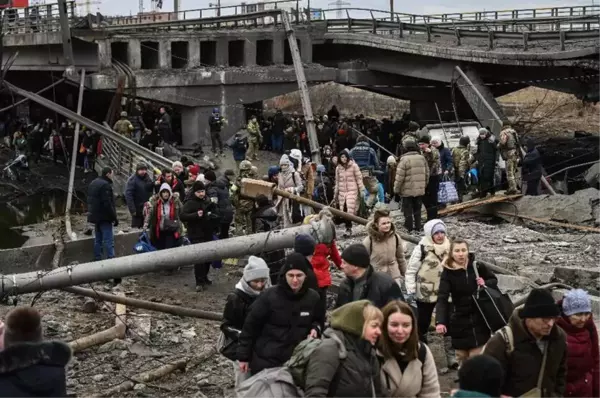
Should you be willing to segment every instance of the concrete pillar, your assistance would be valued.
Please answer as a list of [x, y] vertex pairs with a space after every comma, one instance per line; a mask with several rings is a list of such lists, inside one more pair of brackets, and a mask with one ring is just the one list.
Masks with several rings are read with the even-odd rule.
[[200, 54], [200, 40], [196, 39], [188, 41], [188, 68], [196, 68], [201, 65]]
[[106, 69], [111, 68], [112, 64], [111, 44], [109, 40], [102, 40], [98, 42], [98, 62], [100, 69]]
[[300, 39], [300, 45], [301, 59], [303, 63], [312, 63], [313, 56], [312, 41], [309, 37], [303, 37], [301, 38]]
[[247, 39], [244, 42], [244, 66], [256, 66], [257, 50], [256, 46], [257, 44], [257, 40]]
[[229, 40], [225, 37], [216, 39], [216, 64], [220, 66], [229, 66]]
[[141, 43], [139, 39], [130, 39], [128, 43], [128, 52], [127, 56], [128, 60], [128, 64], [131, 69], [136, 70], [141, 69]]
[[217, 104], [212, 106], [190, 107], [183, 108], [181, 112], [182, 122], [182, 140], [184, 146], [190, 146], [194, 144], [201, 143], [205, 151], [210, 151], [212, 146], [208, 126], [208, 120], [214, 107], [220, 108], [222, 114], [227, 120], [227, 124], [224, 128], [221, 134], [223, 141], [227, 140], [231, 136], [242, 127], [245, 122], [245, 111], [243, 105], [227, 106], [221, 106]]
[[272, 56], [272, 60], [275, 65], [279, 65], [284, 64], [284, 46], [285, 40], [283, 35], [273, 35]]
[[159, 43], [159, 69], [170, 69], [172, 65], [171, 64], [171, 50], [170, 41], [166, 40], [161, 40]]

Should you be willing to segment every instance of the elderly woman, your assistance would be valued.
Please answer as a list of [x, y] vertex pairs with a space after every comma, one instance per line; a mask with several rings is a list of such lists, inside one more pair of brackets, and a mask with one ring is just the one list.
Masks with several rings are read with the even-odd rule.
[[[301, 194], [304, 188], [302, 178], [298, 172], [295, 169], [292, 162], [287, 155], [283, 155], [280, 160], [280, 171], [278, 179], [278, 188], [294, 194]], [[294, 224], [302, 221], [302, 217], [299, 204], [296, 202], [286, 198], [279, 197], [276, 206], [279, 214], [283, 221], [283, 227], [286, 228]]]
[[[357, 214], [360, 206], [359, 200], [364, 200], [365, 194], [365, 188], [361, 171], [357, 164], [352, 159], [347, 149], [341, 151], [338, 164], [336, 168], [335, 178], [334, 199], [337, 203], [337, 207], [343, 211], [352, 214]], [[351, 221], [345, 221], [346, 229], [345, 236], [350, 236], [352, 233], [352, 225]]]

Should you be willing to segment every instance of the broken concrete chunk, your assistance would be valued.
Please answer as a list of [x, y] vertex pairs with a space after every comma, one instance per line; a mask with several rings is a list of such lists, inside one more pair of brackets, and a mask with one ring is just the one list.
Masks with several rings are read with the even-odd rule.
[[128, 348], [128, 343], [124, 340], [119, 339], [115, 339], [115, 340], [110, 341], [100, 346], [97, 351], [99, 353], [106, 353], [115, 350], [124, 350]]
[[562, 266], [554, 268], [554, 278], [558, 281], [574, 287], [593, 290], [594, 291], [600, 290], [600, 271], [596, 268], [567, 267]]

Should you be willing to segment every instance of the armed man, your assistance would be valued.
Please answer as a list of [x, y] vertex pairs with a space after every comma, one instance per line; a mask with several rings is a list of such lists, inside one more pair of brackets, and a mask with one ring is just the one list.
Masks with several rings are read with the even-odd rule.
[[[216, 158], [219, 155], [223, 156], [223, 145], [221, 135], [222, 128], [226, 121], [220, 114], [218, 108], [214, 108], [212, 113], [208, 121], [212, 146], [212, 150]], [[219, 152], [217, 152], [217, 147], [218, 145]]]
[[248, 143], [249, 144], [247, 156], [248, 160], [258, 160], [257, 152], [262, 141], [262, 136], [259, 124], [256, 116], [252, 116], [251, 121], [247, 125], [247, 130], [249, 134]]
[[113, 128], [116, 132], [127, 138], [132, 139], [132, 134], [134, 127], [127, 117], [128, 116], [127, 112], [123, 111], [120, 115], [120, 119], [116, 122]]
[[500, 133], [499, 145], [500, 153], [503, 159], [506, 163], [506, 171], [508, 186], [508, 190], [506, 191], [506, 195], [510, 195], [518, 193], [517, 189], [516, 178], [517, 165], [520, 157], [520, 147], [517, 132], [508, 125]]

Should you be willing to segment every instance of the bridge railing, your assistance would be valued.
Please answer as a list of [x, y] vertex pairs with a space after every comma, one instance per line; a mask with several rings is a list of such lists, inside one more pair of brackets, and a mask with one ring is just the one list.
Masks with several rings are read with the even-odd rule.
[[519, 9], [497, 10], [469, 12], [455, 13], [431, 14], [432, 18], [440, 19], [444, 22], [454, 20], [476, 21], [491, 20], [499, 20], [508, 19], [512, 20], [548, 17], [570, 17], [577, 16], [596, 15], [600, 14], [600, 5], [593, 5], [554, 7], [527, 9]]
[[[58, 3], [44, 4], [21, 8], [8, 8], [3, 10], [2, 14], [3, 34], [16, 34], [46, 32], [56, 32], [60, 31], [60, 23]], [[76, 6], [75, 1], [67, 1], [67, 13], [69, 18], [72, 19], [76, 16]]]

